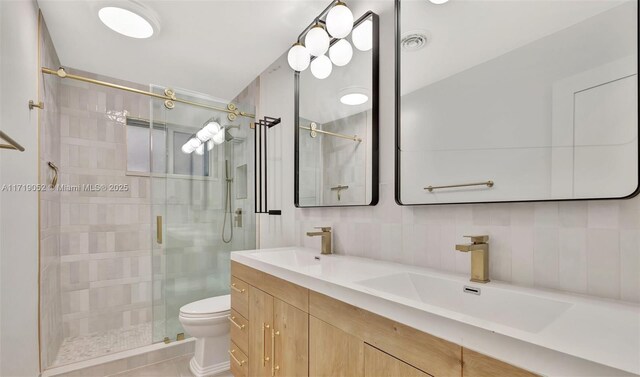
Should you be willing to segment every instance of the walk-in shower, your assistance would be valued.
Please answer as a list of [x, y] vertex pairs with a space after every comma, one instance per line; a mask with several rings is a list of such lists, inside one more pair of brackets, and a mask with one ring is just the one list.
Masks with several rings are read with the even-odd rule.
[[[47, 220], [42, 224], [43, 244], [41, 270], [41, 352], [43, 369], [75, 362], [161, 342], [172, 342], [186, 337], [178, 319], [179, 308], [190, 302], [209, 297], [228, 294], [230, 251], [255, 248], [255, 224], [249, 216], [240, 226], [232, 220], [232, 207], [249, 214], [254, 212], [250, 178], [246, 176], [246, 164], [253, 159], [253, 148], [244, 145], [252, 139], [240, 136], [248, 132], [254, 110], [250, 104], [231, 105], [203, 94], [109, 79], [85, 72], [44, 68], [46, 131], [60, 134], [41, 146], [43, 156], [60, 169], [58, 185], [78, 186], [78, 190], [58, 192], [41, 197], [41, 205], [48, 207]], [[216, 118], [223, 129], [224, 141], [198, 153], [184, 153], [182, 146], [202, 127], [202, 120]], [[105, 188], [88, 192], [81, 187]]]

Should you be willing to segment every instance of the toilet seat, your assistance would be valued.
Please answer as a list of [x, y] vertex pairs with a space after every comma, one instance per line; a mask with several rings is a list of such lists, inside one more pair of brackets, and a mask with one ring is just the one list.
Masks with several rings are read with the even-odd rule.
[[226, 317], [230, 311], [230, 295], [213, 297], [197, 301], [184, 305], [180, 310], [180, 316], [184, 318], [211, 318]]

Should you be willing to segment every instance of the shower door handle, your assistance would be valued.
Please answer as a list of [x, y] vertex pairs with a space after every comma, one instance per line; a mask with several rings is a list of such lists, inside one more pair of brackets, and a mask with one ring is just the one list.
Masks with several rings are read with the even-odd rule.
[[156, 240], [158, 244], [162, 244], [163, 242], [163, 219], [160, 215], [156, 217]]

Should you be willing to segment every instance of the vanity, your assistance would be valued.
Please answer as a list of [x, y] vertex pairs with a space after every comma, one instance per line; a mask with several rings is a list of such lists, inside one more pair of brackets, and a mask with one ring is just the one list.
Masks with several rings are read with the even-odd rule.
[[640, 306], [540, 290], [517, 287], [495, 281], [487, 284], [471, 283], [466, 276], [441, 273], [429, 269], [342, 255], [321, 255], [319, 251], [301, 248], [283, 248], [235, 252], [231, 255], [231, 369], [234, 376], [532, 376], [540, 375], [621, 376], [640, 373]]

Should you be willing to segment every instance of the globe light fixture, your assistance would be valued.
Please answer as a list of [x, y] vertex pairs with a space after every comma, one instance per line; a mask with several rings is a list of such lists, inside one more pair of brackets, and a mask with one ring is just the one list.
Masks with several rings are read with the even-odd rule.
[[331, 74], [332, 70], [332, 65], [331, 61], [328, 57], [324, 55], [320, 55], [313, 60], [310, 65], [310, 68], [313, 75], [315, 77], [318, 79], [325, 79]]
[[351, 45], [346, 39], [341, 39], [329, 48], [329, 56], [332, 62], [337, 66], [344, 66], [348, 64], [351, 60], [353, 55], [353, 50]]
[[305, 44], [306, 48], [311, 55], [316, 56], [320, 56], [324, 54], [328, 49], [330, 40], [328, 34], [318, 22], [305, 36]]
[[301, 72], [307, 69], [310, 63], [310, 59], [311, 57], [308, 50], [302, 44], [298, 42], [292, 46], [288, 53], [287, 59], [289, 64], [292, 69], [296, 71]]
[[344, 2], [339, 2], [328, 12], [326, 19], [327, 30], [332, 37], [337, 38], [345, 38], [352, 31], [354, 19], [351, 11]]
[[353, 30], [352, 35], [352, 41], [354, 45], [358, 50], [363, 51], [368, 51], [372, 49], [373, 43], [372, 38], [373, 28], [373, 24], [371, 20], [366, 20], [359, 25]]

